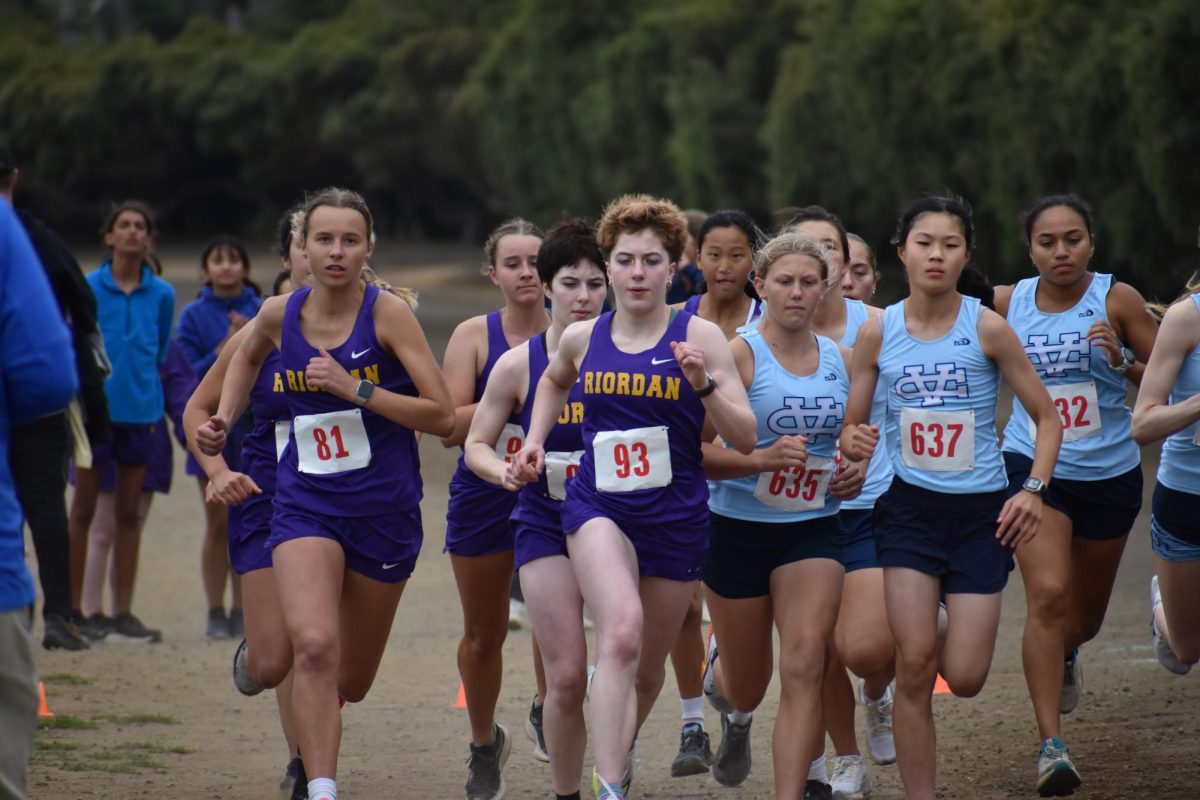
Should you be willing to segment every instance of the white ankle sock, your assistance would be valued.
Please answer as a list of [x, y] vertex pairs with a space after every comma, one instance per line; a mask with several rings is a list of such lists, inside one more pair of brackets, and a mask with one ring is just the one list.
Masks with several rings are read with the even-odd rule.
[[740, 725], [744, 725], [750, 722], [753, 717], [753, 712], [746, 712], [734, 711], [728, 714], [728, 717], [731, 722]]
[[336, 781], [331, 778], [314, 778], [308, 782], [308, 792], [310, 800], [337, 800], [337, 790]]
[[829, 781], [825, 757], [822, 755], [811, 762], [808, 776], [808, 780], [818, 781], [824, 783], [828, 783]]
[[693, 698], [681, 698], [682, 720], [684, 724], [694, 723], [703, 726], [704, 720], [704, 697], [703, 695]]

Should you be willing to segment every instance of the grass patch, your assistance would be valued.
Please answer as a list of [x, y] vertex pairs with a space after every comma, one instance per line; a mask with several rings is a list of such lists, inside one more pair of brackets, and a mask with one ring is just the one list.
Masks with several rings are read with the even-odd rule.
[[171, 715], [145, 713], [141, 714], [119, 715], [98, 715], [94, 719], [120, 725], [134, 725], [149, 724], [176, 725], [180, 723]]
[[181, 745], [166, 745], [153, 742], [130, 742], [122, 745], [124, 749], [136, 750], [154, 754], [171, 754], [186, 755], [195, 752], [195, 750]]
[[97, 723], [67, 714], [60, 714], [50, 717], [42, 717], [38, 719], [38, 728], [42, 730], [48, 729], [53, 730], [85, 730], [94, 729], [98, 727]]
[[78, 745], [70, 742], [53, 740], [43, 740], [35, 741], [35, 750], [43, 752], [66, 752], [78, 750]]
[[95, 678], [77, 675], [70, 673], [52, 673], [42, 677], [42, 681], [47, 684], [78, 686], [92, 685], [96, 682]]

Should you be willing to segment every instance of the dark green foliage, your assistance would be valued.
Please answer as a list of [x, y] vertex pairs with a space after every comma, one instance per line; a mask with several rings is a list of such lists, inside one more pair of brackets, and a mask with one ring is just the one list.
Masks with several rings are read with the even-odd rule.
[[899, 208], [924, 191], [953, 188], [975, 205], [981, 244], [975, 260], [999, 282], [1029, 273], [1018, 215], [1039, 194], [1073, 190], [1091, 201], [1098, 213], [1098, 269], [1112, 269], [1162, 299], [1171, 296], [1195, 261], [1195, 230], [1200, 218], [1200, 119], [1194, 87], [1200, 74], [1200, 17], [1189, 0], [1046, 2], [1042, 0], [664, 0], [660, 3], [538, 0], [170, 0], [112, 0], [103, 19], [88, 17], [92, 4], [25, 0], [0, 10], [0, 136], [23, 161], [22, 200], [66, 230], [93, 232], [106, 201], [140, 195], [160, 209], [164, 230], [174, 235], [261, 230], [305, 191], [336, 182], [364, 190], [387, 234], [478, 239], [496, 218], [518, 213], [548, 223], [564, 209], [593, 218], [617, 193], [643, 191], [670, 196], [686, 207], [744, 207], [767, 225], [780, 207], [818, 202], [838, 212], [894, 264], [887, 240]]

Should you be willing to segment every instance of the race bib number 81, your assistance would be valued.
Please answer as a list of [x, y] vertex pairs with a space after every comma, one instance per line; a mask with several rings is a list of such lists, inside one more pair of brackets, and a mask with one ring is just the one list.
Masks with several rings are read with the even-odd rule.
[[974, 415], [973, 410], [955, 411], [941, 411], [903, 407], [900, 416], [900, 444], [903, 463], [910, 468], [931, 471], [965, 471], [973, 469], [975, 454]]
[[611, 492], [624, 492], [663, 487], [671, 483], [672, 471], [669, 447], [668, 430], [666, 426], [656, 426], [623, 431], [611, 431], [596, 433], [592, 445], [595, 467], [596, 488], [600, 491]]
[[805, 465], [760, 473], [753, 496], [765, 505], [789, 511], [801, 511], [818, 510], [825, 507], [825, 500], [835, 467], [834, 459], [810, 455]]
[[298, 454], [298, 468], [300, 472], [311, 474], [334, 474], [367, 467], [371, 460], [370, 445], [359, 408], [321, 414], [297, 416], [294, 420], [294, 433]]

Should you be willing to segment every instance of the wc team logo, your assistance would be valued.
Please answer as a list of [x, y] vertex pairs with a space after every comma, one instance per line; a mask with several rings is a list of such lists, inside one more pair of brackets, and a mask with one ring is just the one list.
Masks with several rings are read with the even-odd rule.
[[905, 400], [921, 400], [921, 406], [926, 408], [944, 405], [946, 399], [966, 399], [970, 397], [966, 370], [953, 362], [935, 363], [933, 372], [927, 372], [923, 365], [907, 365], [894, 385], [894, 390], [899, 397]]
[[1090, 343], [1080, 332], [1071, 331], [1058, 333], [1057, 343], [1051, 343], [1049, 334], [1030, 334], [1024, 348], [1034, 368], [1045, 377], [1056, 377], [1064, 375], [1069, 370], [1076, 370], [1086, 373], [1090, 372]]
[[840, 435], [845, 413], [844, 404], [833, 397], [784, 397], [783, 406], [770, 414], [767, 420], [767, 426], [774, 433], [780, 435], [803, 435], [813, 438], [819, 436], [836, 436]]

